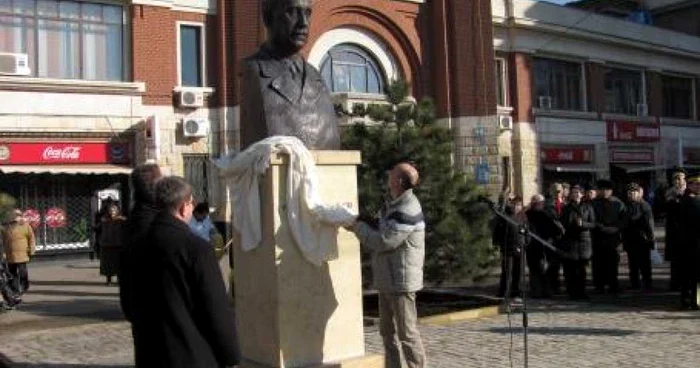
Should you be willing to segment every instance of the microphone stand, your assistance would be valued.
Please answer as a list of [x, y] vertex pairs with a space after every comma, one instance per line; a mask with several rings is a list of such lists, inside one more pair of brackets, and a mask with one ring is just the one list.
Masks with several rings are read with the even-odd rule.
[[[528, 368], [528, 322], [527, 299], [527, 285], [525, 277], [526, 261], [527, 254], [526, 251], [527, 245], [524, 245], [521, 250], [521, 269], [520, 282], [522, 293], [522, 316], [523, 332], [524, 354], [524, 368]], [[520, 234], [536, 240], [544, 246], [561, 256], [565, 256], [565, 253], [555, 247], [550, 243], [532, 232], [514, 219], [506, 214], [494, 203], [491, 200], [484, 198], [479, 199], [488, 204], [493, 213], [503, 220], [512, 225], [517, 227]]]

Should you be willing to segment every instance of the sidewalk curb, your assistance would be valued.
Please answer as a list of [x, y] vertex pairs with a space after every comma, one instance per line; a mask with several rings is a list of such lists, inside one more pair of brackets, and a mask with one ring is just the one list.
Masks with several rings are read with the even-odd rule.
[[497, 305], [493, 306], [490, 306], [454, 312], [432, 316], [419, 318], [419, 323], [426, 325], [434, 325], [441, 326], [448, 325], [453, 323], [476, 319], [492, 317], [500, 314], [501, 307]]

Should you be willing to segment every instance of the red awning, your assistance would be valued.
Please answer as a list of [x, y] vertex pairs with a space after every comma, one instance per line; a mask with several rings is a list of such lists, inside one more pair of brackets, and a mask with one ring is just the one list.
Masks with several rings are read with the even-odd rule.
[[5, 173], [41, 174], [45, 173], [50, 174], [93, 174], [97, 175], [104, 174], [124, 174], [129, 175], [133, 168], [124, 166], [105, 164], [100, 164], [98, 165], [0, 165], [0, 172]]

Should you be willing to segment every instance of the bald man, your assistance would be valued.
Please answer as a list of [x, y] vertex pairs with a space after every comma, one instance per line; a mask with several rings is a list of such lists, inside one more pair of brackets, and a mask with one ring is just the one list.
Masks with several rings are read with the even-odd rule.
[[418, 171], [408, 163], [399, 163], [389, 172], [388, 189], [392, 199], [385, 207], [381, 214], [378, 228], [374, 228], [363, 221], [359, 221], [349, 228], [357, 235], [363, 247], [372, 254], [373, 283], [379, 294], [380, 330], [384, 343], [385, 351], [385, 367], [390, 368], [401, 368], [400, 349], [402, 349], [408, 368], [421, 368], [425, 366], [425, 354], [417, 326], [416, 299], [416, 292], [423, 288], [423, 269], [425, 250], [425, 224], [420, 203], [413, 191], [419, 180]]

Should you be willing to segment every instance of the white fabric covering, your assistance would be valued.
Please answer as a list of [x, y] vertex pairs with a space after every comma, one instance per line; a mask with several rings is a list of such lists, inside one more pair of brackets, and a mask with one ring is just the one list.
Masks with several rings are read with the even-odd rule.
[[338, 226], [353, 224], [356, 215], [346, 207], [339, 205], [325, 205], [320, 200], [318, 192], [318, 178], [313, 157], [300, 140], [294, 137], [274, 136], [255, 143], [239, 154], [234, 154], [213, 161], [224, 177], [230, 178], [232, 187], [233, 226], [241, 236], [241, 246], [246, 251], [256, 248], [262, 239], [262, 227], [258, 178], [269, 168], [271, 154], [282, 153], [289, 155], [289, 169], [287, 177], [286, 210], [289, 227], [295, 242], [307, 260], [317, 265], [338, 258], [337, 241]]

